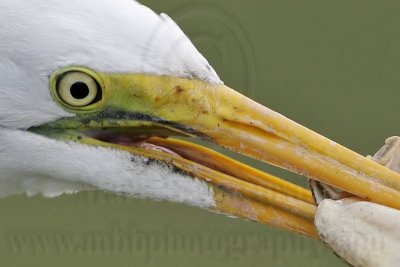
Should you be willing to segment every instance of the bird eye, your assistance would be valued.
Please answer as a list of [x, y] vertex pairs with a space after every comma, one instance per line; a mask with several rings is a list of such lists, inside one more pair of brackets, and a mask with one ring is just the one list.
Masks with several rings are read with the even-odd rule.
[[59, 78], [57, 85], [57, 92], [60, 98], [67, 104], [74, 107], [84, 107], [94, 103], [101, 99], [101, 91], [98, 84], [94, 78], [87, 74], [82, 72], [75, 71], [71, 71], [64, 74]]

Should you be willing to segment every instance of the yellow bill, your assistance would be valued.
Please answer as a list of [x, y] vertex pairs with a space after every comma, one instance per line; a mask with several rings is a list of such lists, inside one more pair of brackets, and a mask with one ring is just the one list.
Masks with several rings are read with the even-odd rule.
[[[52, 76], [52, 90], [54, 98], [67, 109], [79, 115], [46, 125], [45, 129], [62, 130], [63, 134], [56, 137], [75, 141], [90, 145], [111, 147], [170, 164], [193, 177], [207, 181], [215, 194], [216, 204], [215, 211], [229, 214], [269, 224], [313, 237], [317, 237], [313, 222], [316, 207], [309, 191], [229, 158], [207, 148], [185, 141], [171, 138], [175, 136], [201, 138], [237, 152], [269, 163], [320, 181], [374, 202], [395, 208], [400, 209], [400, 175], [306, 128], [255, 102], [222, 84], [210, 84], [198, 80], [173, 77], [132, 74], [116, 74], [102, 73], [82, 68], [71, 67], [59, 71]], [[68, 75], [68, 81], [81, 78], [76, 73], [91, 77], [95, 82], [100, 93], [94, 94], [92, 102], [87, 105], [71, 105], [71, 101], [65, 101], [59, 87], [64, 83], [63, 78]], [[43, 127], [35, 130], [43, 131]]]

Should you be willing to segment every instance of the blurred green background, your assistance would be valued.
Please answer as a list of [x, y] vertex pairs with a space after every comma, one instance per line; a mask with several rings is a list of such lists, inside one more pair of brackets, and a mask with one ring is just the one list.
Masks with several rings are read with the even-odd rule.
[[[400, 1], [358, 1], [338, 0], [334, 1], [262, 0], [241, 1], [233, 0], [147, 0], [142, 2], [159, 13], [164, 12], [174, 18], [214, 67], [226, 84], [242, 92], [265, 105], [330, 138], [363, 154], [372, 154], [383, 145], [385, 138], [400, 133], [396, 115], [400, 92], [398, 88], [400, 83]], [[1, 218], [0, 223], [0, 266], [249, 266], [344, 266], [344, 264], [318, 242], [255, 223], [224, 217], [194, 208], [168, 203], [129, 199], [100, 192], [91, 192], [51, 199], [19, 197], [12, 197], [0, 201]], [[281, 170], [241, 158], [263, 169], [302, 185], [306, 184], [304, 179]]]

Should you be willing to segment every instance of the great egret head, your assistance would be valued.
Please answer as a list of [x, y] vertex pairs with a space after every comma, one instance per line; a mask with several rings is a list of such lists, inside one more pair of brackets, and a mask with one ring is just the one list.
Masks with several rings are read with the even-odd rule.
[[213, 69], [176, 24], [165, 14], [159, 16], [148, 8], [132, 0], [104, 1], [84, 0], [63, 1], [52, 0], [48, 1], [17, 1], [1, 3], [1, 18], [0, 33], [3, 40], [0, 44], [1, 62], [1, 74], [0, 124], [7, 127], [18, 128], [26, 128], [68, 116], [65, 110], [60, 108], [50, 97], [48, 86], [49, 78], [55, 70], [68, 66], [82, 66], [104, 72], [125, 73], [141, 73], [196, 78], [213, 83], [221, 83], [220, 79]]
[[26, 192], [30, 194], [41, 193], [51, 196], [91, 188], [97, 188], [124, 194], [186, 203], [294, 230], [310, 236], [316, 235], [313, 225], [315, 207], [308, 191], [228, 158], [211, 150], [186, 141], [170, 138], [174, 136], [202, 138], [241, 153], [305, 175], [382, 204], [398, 207], [396, 200], [400, 195], [399, 175], [295, 123], [223, 85], [217, 74], [174, 22], [167, 15], [158, 15], [133, 0], [62, 0], [34, 1], [15, 0], [0, 2], [0, 169], [0, 194], [5, 195]]

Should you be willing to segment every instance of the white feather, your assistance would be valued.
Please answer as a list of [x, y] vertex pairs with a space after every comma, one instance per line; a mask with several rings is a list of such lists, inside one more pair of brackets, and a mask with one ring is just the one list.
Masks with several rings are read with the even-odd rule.
[[156, 199], [189, 204], [210, 209], [215, 206], [214, 194], [205, 182], [175, 172], [170, 168], [161, 164], [152, 163], [146, 164], [147, 159], [135, 156], [126, 152], [99, 147], [84, 146], [76, 143], [65, 143], [51, 140], [29, 132], [3, 129], [0, 133], [0, 155], [8, 155], [0, 157], [0, 196], [27, 192], [31, 195], [39, 193], [49, 196], [55, 196], [61, 193], [78, 191], [92, 188], [96, 188], [137, 197]]

